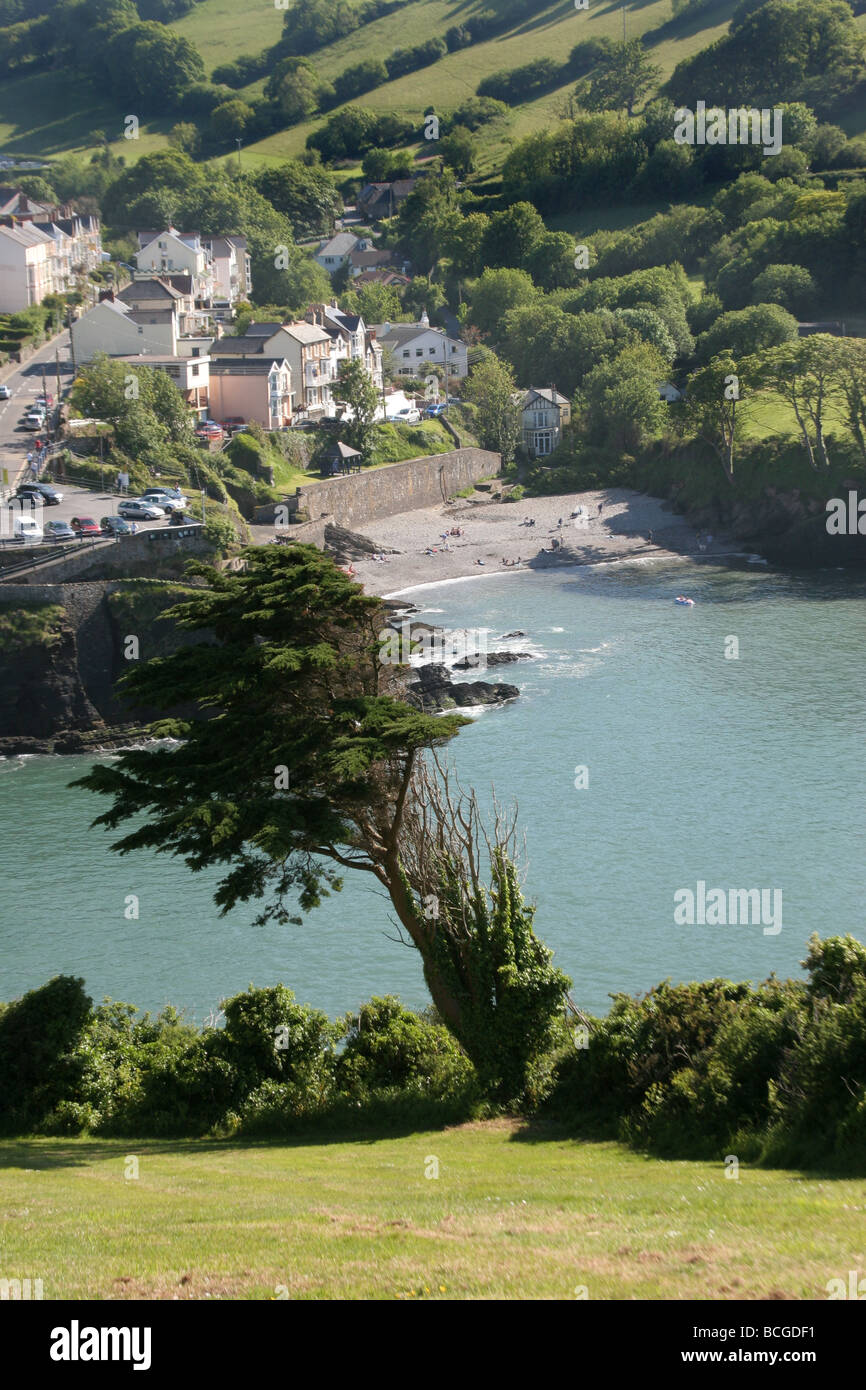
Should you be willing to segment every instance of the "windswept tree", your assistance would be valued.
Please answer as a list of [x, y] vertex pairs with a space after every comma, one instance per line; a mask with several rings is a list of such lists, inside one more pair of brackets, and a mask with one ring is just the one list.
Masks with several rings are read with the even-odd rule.
[[744, 377], [732, 354], [724, 353], [716, 356], [705, 366], [700, 368], [688, 378], [683, 420], [686, 430], [710, 445], [719, 460], [729, 483], [733, 483], [736, 447], [741, 441], [746, 421], [746, 404], [744, 400]]
[[816, 454], [825, 468], [830, 466], [826, 435], [828, 408], [832, 406], [838, 387], [835, 341], [829, 335], [817, 334], [785, 343], [754, 357], [748, 365], [758, 389], [770, 390], [782, 398], [791, 408], [811, 467], [817, 469]]
[[857, 445], [862, 459], [866, 463], [866, 340], [859, 338], [833, 339], [829, 348], [834, 364], [836, 385], [839, 396], [844, 404], [846, 422]]
[[532, 912], [522, 901], [513, 860], [514, 835], [511, 823], [483, 837], [474, 797], [455, 796], [430, 762], [468, 720], [456, 715], [426, 716], [404, 700], [406, 672], [394, 660], [382, 602], [366, 594], [320, 551], [302, 546], [245, 551], [246, 570], [228, 574], [197, 562], [189, 570], [205, 583], [199, 594], [170, 611], [181, 628], [204, 635], [205, 641], [140, 665], [123, 682], [133, 703], [167, 712], [151, 732], [180, 740], [177, 746], [127, 750], [112, 765], [99, 764], [77, 783], [113, 799], [96, 823], [112, 829], [135, 822], [113, 846], [120, 854], [143, 848], [182, 857], [192, 870], [224, 869], [214, 897], [223, 913], [242, 903], [266, 899], [257, 921], [295, 922], [341, 884], [342, 870], [364, 873], [386, 890], [400, 926], [421, 956], [426, 981], [438, 1012], [473, 1060], [490, 1092], [506, 1100], [523, 1090], [532, 1059], [556, 1031], [568, 984], [532, 931]]

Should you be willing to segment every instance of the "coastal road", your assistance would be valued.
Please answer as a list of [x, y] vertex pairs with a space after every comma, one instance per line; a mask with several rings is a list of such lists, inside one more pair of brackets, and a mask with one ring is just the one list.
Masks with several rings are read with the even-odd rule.
[[57, 376], [55, 354], [59, 353], [61, 386], [64, 390], [71, 384], [72, 372], [68, 331], [65, 331], [39, 349], [25, 364], [0, 375], [0, 381], [12, 391], [11, 400], [0, 401], [0, 469], [7, 471], [8, 484], [13, 487], [26, 468], [26, 455], [32, 448], [38, 433], [25, 429], [22, 423], [24, 414], [43, 389], [43, 366], [48, 393], [58, 399]]

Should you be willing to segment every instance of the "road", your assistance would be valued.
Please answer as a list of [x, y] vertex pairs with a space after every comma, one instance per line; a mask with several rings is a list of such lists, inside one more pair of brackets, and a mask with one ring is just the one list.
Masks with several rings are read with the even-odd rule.
[[64, 390], [71, 384], [72, 372], [68, 331], [41, 347], [27, 363], [0, 376], [0, 381], [9, 387], [13, 394], [9, 401], [0, 401], [0, 469], [8, 470], [8, 483], [13, 486], [26, 469], [26, 455], [32, 448], [37, 434], [24, 428], [21, 422], [26, 411], [43, 389], [43, 365], [48, 393], [58, 398], [55, 353], [59, 352], [61, 385]]

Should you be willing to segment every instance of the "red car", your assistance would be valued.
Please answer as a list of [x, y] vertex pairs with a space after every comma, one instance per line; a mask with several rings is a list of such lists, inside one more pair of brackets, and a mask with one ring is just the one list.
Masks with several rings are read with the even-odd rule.
[[102, 533], [101, 528], [93, 518], [87, 517], [76, 517], [71, 520], [70, 524], [72, 528], [80, 537], [89, 536], [101, 537]]

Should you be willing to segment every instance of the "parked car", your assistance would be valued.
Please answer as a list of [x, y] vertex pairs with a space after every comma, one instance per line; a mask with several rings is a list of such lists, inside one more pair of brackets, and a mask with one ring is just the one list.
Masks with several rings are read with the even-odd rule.
[[142, 494], [140, 500], [161, 508], [165, 513], [169, 514], [177, 510], [183, 510], [187, 504], [187, 500], [183, 495], [175, 496], [166, 489], [149, 489]]
[[101, 518], [100, 525], [103, 533], [108, 535], [119, 536], [131, 535], [135, 533], [134, 523], [131, 522], [118, 515], [112, 515]]
[[12, 393], [11, 389], [6, 384], [0, 384], [0, 400], [7, 400], [11, 399]]
[[101, 528], [93, 518], [89, 517], [73, 517], [70, 524], [73, 531], [80, 537], [101, 535]]
[[46, 409], [47, 409], [53, 406], [54, 398], [50, 393], [39, 395], [36, 399], [36, 404], [41, 406]]
[[421, 412], [415, 407], [405, 407], [388, 417], [388, 423], [416, 424], [421, 422]]
[[41, 524], [31, 517], [20, 516], [13, 519], [13, 539], [23, 543], [40, 543], [44, 534]]
[[224, 432], [221, 426], [218, 422], [210, 420], [205, 420], [199, 422], [195, 427], [195, 433], [197, 437], [205, 439], [218, 439], [224, 437]]
[[34, 431], [42, 430], [45, 425], [45, 418], [44, 414], [33, 412], [28, 412], [23, 419], [23, 424], [24, 428]]
[[124, 519], [147, 520], [160, 520], [165, 518], [165, 512], [162, 506], [158, 506], [140, 499], [129, 499], [120, 502], [117, 507], [117, 515]]
[[239, 427], [246, 427], [246, 420], [242, 417], [229, 417], [219, 423], [224, 432], [230, 435], [238, 431]]
[[432, 402], [425, 407], [424, 416], [428, 418], [435, 418], [443, 414], [447, 407], [446, 402]]
[[21, 496], [25, 494], [35, 495], [41, 497], [45, 505], [59, 505], [63, 500], [64, 494], [56, 489], [53, 485], [42, 482], [21, 482], [18, 486], [16, 495]]
[[45, 524], [44, 529], [45, 538], [57, 542], [75, 540], [77, 535], [68, 522], [62, 521], [50, 521]]

